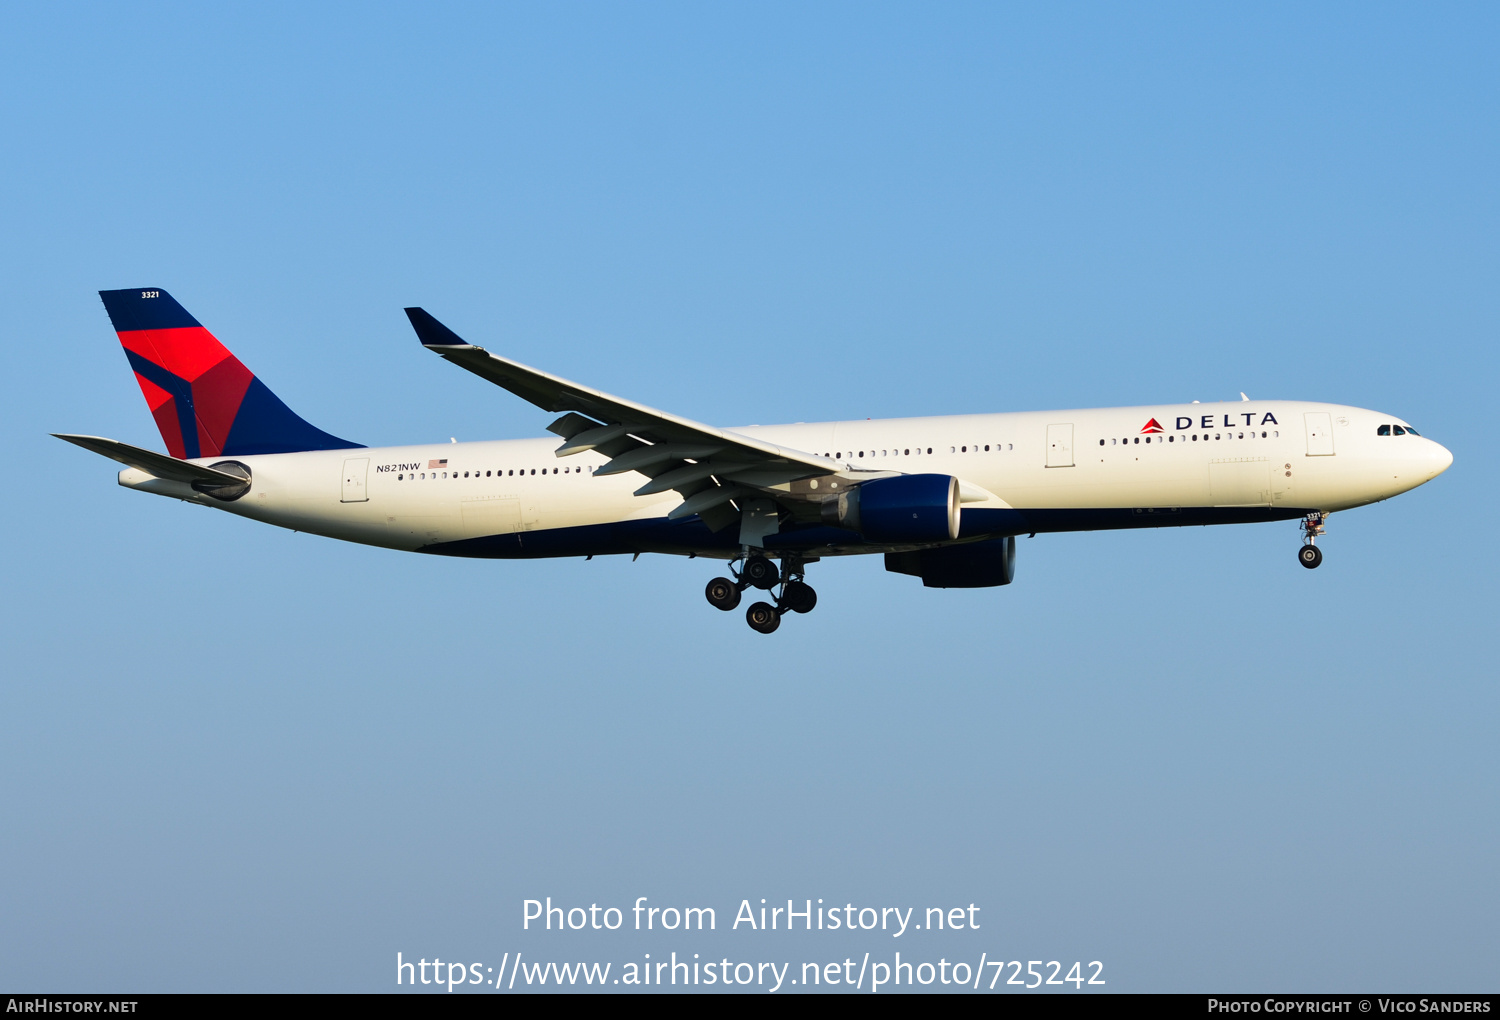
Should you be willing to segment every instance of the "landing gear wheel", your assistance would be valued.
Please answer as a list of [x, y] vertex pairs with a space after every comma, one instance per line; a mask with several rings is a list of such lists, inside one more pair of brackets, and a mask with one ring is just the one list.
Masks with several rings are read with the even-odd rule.
[[746, 560], [741, 575], [742, 579], [757, 588], [764, 590], [768, 590], [776, 585], [780, 579], [780, 573], [775, 563], [763, 556], [753, 556]]
[[732, 580], [722, 577], [715, 577], [706, 585], [705, 594], [709, 603], [716, 608], [723, 611], [733, 611], [741, 602], [741, 593], [739, 587]]
[[771, 634], [779, 627], [780, 615], [774, 607], [767, 603], [757, 602], [747, 609], [746, 618], [751, 628], [762, 634]]
[[816, 605], [817, 597], [815, 590], [810, 585], [800, 581], [788, 581], [783, 588], [781, 603], [785, 609], [801, 614], [810, 612]]
[[1316, 539], [1326, 534], [1326, 523], [1330, 513], [1321, 511], [1314, 511], [1307, 514], [1300, 526], [1304, 534], [1304, 542], [1298, 554], [1299, 563], [1307, 569], [1314, 569], [1322, 563], [1322, 553], [1315, 545]]

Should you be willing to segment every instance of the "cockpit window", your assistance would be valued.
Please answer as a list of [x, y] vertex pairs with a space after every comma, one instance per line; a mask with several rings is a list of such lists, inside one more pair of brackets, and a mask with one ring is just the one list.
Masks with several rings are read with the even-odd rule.
[[1388, 424], [1383, 424], [1378, 427], [1377, 432], [1377, 436], [1387, 436], [1391, 435], [1391, 426]]
[[1408, 425], [1404, 427], [1408, 434], [1415, 435], [1421, 435], [1415, 429]]
[[1393, 428], [1393, 434], [1398, 436], [1400, 435], [1404, 435], [1406, 431], [1403, 427], [1399, 425], [1395, 425]]

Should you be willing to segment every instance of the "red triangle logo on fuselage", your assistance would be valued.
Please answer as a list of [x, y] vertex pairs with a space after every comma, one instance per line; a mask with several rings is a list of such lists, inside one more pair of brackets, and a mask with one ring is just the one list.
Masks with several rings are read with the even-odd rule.
[[1164, 430], [1154, 417], [1141, 429], [1141, 434], [1154, 433], [1162, 433]]

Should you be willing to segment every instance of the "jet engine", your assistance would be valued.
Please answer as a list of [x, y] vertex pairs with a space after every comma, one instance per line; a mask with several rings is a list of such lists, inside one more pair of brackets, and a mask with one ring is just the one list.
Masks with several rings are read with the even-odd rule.
[[953, 476], [933, 474], [916, 474], [883, 478], [862, 483], [822, 505], [824, 522], [858, 531], [869, 541], [896, 543], [950, 542], [959, 536], [960, 500], [958, 480]]
[[1014, 536], [991, 540], [917, 551], [885, 554], [886, 570], [920, 577], [926, 587], [943, 588], [969, 588], [1002, 586], [1013, 582], [1015, 567], [1015, 541]]

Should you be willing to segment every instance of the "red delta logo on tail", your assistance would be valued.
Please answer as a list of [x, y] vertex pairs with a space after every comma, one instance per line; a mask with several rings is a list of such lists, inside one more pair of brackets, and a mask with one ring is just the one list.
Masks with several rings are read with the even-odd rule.
[[1153, 416], [1141, 430], [1141, 434], [1152, 434], [1161, 433], [1165, 431]]
[[[254, 377], [216, 338], [168, 296], [164, 303], [150, 309], [155, 315], [136, 313], [131, 320], [113, 323], [147, 402], [170, 453], [177, 458], [219, 456], [228, 442], [230, 428]], [[137, 301], [163, 302], [160, 291], [147, 290], [138, 292]]]
[[318, 429], [294, 413], [167, 292], [157, 289], [132, 289], [99, 292], [170, 455], [182, 459], [359, 447]]

